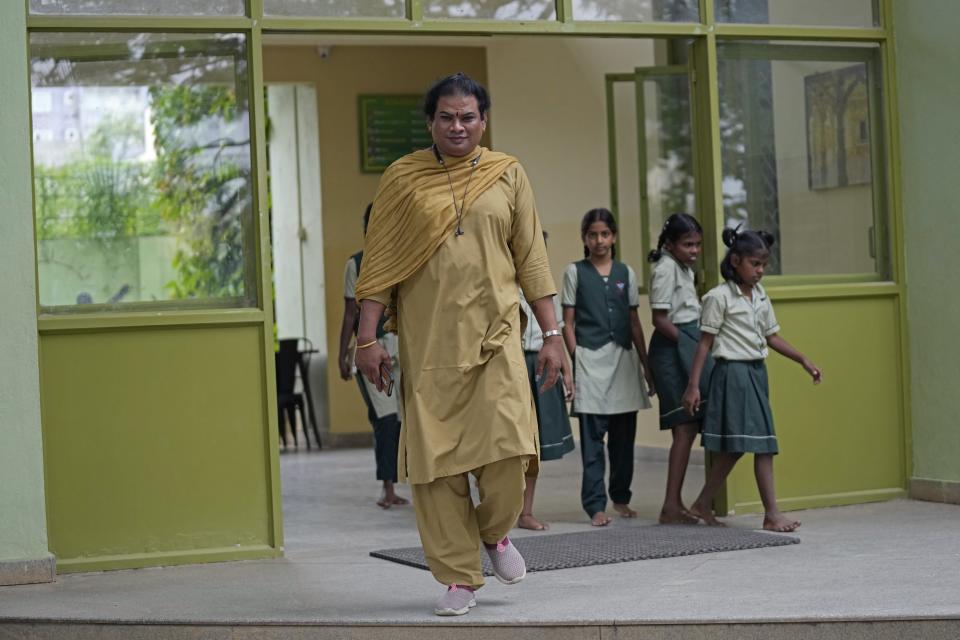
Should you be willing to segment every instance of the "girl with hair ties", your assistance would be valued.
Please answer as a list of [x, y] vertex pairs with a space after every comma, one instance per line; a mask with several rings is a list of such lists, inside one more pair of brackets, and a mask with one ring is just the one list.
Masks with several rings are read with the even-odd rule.
[[722, 238], [728, 250], [721, 264], [721, 273], [726, 281], [704, 295], [700, 324], [702, 334], [695, 355], [687, 387], [682, 398], [682, 404], [691, 416], [699, 414], [702, 403], [700, 381], [708, 353], [712, 351], [715, 366], [709, 381], [709, 399], [703, 419], [703, 446], [714, 454], [708, 478], [690, 513], [713, 526], [725, 526], [713, 515], [711, 506], [714, 495], [744, 452], [754, 453], [755, 477], [765, 512], [762, 529], [778, 532], [793, 532], [800, 524], [779, 511], [776, 500], [772, 457], [779, 452], [770, 405], [767, 373], [764, 361], [769, 347], [800, 364], [817, 385], [822, 379], [822, 371], [779, 335], [780, 328], [765, 290], [760, 284], [774, 239], [772, 235], [763, 231], [725, 229]]
[[[660, 429], [672, 431], [665, 498], [659, 517], [660, 524], [697, 524], [698, 519], [687, 510], [682, 501], [681, 493], [691, 449], [701, 426], [701, 414], [690, 416], [681, 404], [681, 398], [687, 386], [695, 351], [700, 338], [698, 323], [701, 307], [696, 288], [694, 269], [702, 246], [702, 228], [696, 219], [686, 213], [675, 213], [667, 218], [659, 237], [657, 247], [648, 254], [647, 261], [655, 264], [651, 273], [650, 302], [654, 332], [650, 342], [648, 355], [659, 401]], [[701, 397], [705, 403], [706, 393], [705, 383], [709, 380], [713, 365], [712, 359], [708, 354], [701, 377]]]

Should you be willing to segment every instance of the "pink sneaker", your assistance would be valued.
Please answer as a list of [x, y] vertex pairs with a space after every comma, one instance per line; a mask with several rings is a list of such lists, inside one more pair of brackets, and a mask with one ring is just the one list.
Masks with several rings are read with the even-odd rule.
[[491, 562], [495, 577], [502, 583], [507, 585], [519, 583], [526, 576], [526, 567], [523, 557], [509, 539], [506, 537], [495, 545], [484, 545]]
[[446, 592], [438, 600], [435, 607], [435, 614], [439, 616], [457, 616], [467, 614], [470, 608], [476, 606], [476, 602], [473, 590], [453, 584], [449, 586]]

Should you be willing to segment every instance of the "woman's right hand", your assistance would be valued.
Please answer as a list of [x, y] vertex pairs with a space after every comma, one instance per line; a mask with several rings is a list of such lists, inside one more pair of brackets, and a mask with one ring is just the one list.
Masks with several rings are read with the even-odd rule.
[[[355, 356], [355, 363], [358, 370], [365, 377], [376, 387], [378, 391], [383, 391], [386, 385], [387, 381], [382, 378], [381, 371], [383, 366], [388, 374], [392, 369], [392, 361], [390, 355], [378, 341], [369, 347], [363, 348], [357, 348]], [[364, 343], [358, 340], [360, 344]]]
[[696, 415], [699, 410], [701, 400], [699, 387], [692, 387], [688, 386], [681, 399], [681, 403], [687, 412], [692, 416]]

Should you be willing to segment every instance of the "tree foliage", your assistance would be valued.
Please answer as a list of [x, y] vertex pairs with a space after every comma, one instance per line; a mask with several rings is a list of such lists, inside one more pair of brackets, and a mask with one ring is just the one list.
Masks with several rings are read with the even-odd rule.
[[[244, 295], [243, 214], [250, 206], [249, 143], [246, 135], [245, 118], [240, 117], [236, 92], [232, 87], [216, 85], [190, 85], [151, 88], [152, 120], [156, 137], [155, 197], [153, 205], [181, 242], [173, 261], [179, 277], [168, 285], [174, 298], [209, 297], [235, 297]], [[239, 139], [230, 138], [231, 132], [244, 136]]]

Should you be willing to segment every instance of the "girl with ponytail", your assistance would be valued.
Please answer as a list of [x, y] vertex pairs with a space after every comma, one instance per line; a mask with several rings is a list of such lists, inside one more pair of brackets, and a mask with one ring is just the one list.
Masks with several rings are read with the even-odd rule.
[[[688, 384], [693, 358], [701, 335], [698, 326], [700, 303], [696, 288], [694, 269], [701, 250], [702, 230], [696, 219], [685, 213], [675, 213], [667, 219], [660, 234], [656, 248], [650, 252], [647, 259], [654, 264], [651, 276], [650, 301], [654, 330], [649, 349], [649, 358], [659, 401], [660, 429], [672, 431], [672, 444], [670, 449], [665, 499], [659, 517], [661, 524], [695, 524], [699, 521], [683, 505], [681, 494], [691, 448], [700, 430], [700, 414], [690, 416], [682, 406], [681, 399]], [[707, 382], [713, 361], [708, 357], [702, 379]], [[702, 396], [706, 398], [706, 389], [702, 389]]]
[[760, 283], [774, 239], [770, 233], [740, 229], [724, 229], [722, 237], [728, 251], [721, 264], [721, 272], [726, 282], [714, 288], [704, 296], [700, 322], [701, 336], [682, 403], [690, 415], [697, 415], [702, 410], [702, 396], [699, 384], [709, 351], [717, 361], [708, 384], [708, 402], [703, 415], [703, 446], [714, 454], [707, 482], [689, 512], [711, 525], [722, 526], [712, 513], [711, 506], [714, 495], [743, 453], [754, 453], [755, 477], [765, 511], [763, 529], [779, 532], [792, 532], [801, 524], [779, 512], [774, 491], [773, 456], [779, 452], [770, 405], [767, 373], [765, 362], [769, 347], [800, 364], [816, 384], [821, 383], [822, 371], [779, 335], [780, 328], [769, 299]]

